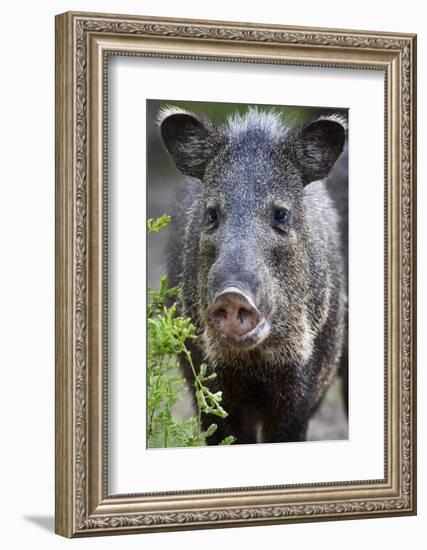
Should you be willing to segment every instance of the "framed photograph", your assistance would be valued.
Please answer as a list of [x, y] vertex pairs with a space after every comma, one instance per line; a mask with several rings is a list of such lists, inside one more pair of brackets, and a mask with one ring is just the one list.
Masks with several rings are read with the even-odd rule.
[[68, 12], [56, 17], [56, 533], [68, 537], [406, 515], [416, 514], [416, 141], [416, 35]]

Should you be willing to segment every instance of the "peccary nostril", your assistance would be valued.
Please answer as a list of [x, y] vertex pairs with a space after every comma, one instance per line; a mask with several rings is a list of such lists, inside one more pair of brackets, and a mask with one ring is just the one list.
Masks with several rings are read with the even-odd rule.
[[240, 308], [237, 315], [239, 322], [243, 324], [245, 316], [245, 310], [242, 308]]
[[243, 336], [251, 331], [256, 327], [260, 320], [260, 316], [257, 310], [243, 294], [232, 292], [222, 292], [215, 300], [208, 313], [208, 321], [212, 328], [226, 335], [233, 337]]
[[237, 313], [237, 318], [238, 322], [242, 325], [251, 324], [255, 321], [255, 315], [253, 311], [247, 310], [243, 308], [240, 308]]

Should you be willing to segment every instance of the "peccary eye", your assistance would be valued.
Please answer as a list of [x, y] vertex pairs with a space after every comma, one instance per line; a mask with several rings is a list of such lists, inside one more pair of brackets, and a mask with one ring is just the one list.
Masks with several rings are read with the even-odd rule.
[[218, 223], [218, 214], [216, 209], [211, 207], [210, 207], [206, 209], [205, 214], [205, 224], [210, 227], [216, 227]]
[[284, 224], [288, 221], [289, 217], [289, 212], [286, 208], [280, 207], [279, 208], [275, 208], [274, 213], [274, 223], [277, 224], [283, 225]]

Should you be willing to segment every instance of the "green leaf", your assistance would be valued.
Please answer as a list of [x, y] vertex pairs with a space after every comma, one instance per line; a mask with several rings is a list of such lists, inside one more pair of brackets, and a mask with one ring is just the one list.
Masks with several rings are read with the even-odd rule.
[[235, 437], [231, 435], [226, 437], [218, 444], [221, 445], [230, 445], [236, 441]]
[[147, 218], [147, 232], [149, 233], [158, 232], [169, 224], [171, 220], [171, 216], [166, 214], [165, 214], [155, 219], [151, 218]]
[[210, 437], [217, 429], [217, 425], [213, 423], [209, 427], [206, 431], [202, 432], [203, 437], [206, 438]]

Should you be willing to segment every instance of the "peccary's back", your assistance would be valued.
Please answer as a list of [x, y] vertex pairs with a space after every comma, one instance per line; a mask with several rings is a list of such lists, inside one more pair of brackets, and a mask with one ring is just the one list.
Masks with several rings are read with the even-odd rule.
[[329, 181], [325, 180], [311, 183], [306, 189], [305, 200], [308, 234], [309, 266], [309, 281], [310, 297], [308, 301], [309, 309], [313, 326], [319, 325], [319, 318], [324, 320], [332, 315], [335, 323], [342, 323], [343, 319], [341, 315], [337, 316], [338, 311], [342, 308], [341, 302], [345, 301], [346, 291], [344, 260], [342, 252], [341, 220], [329, 190]]

